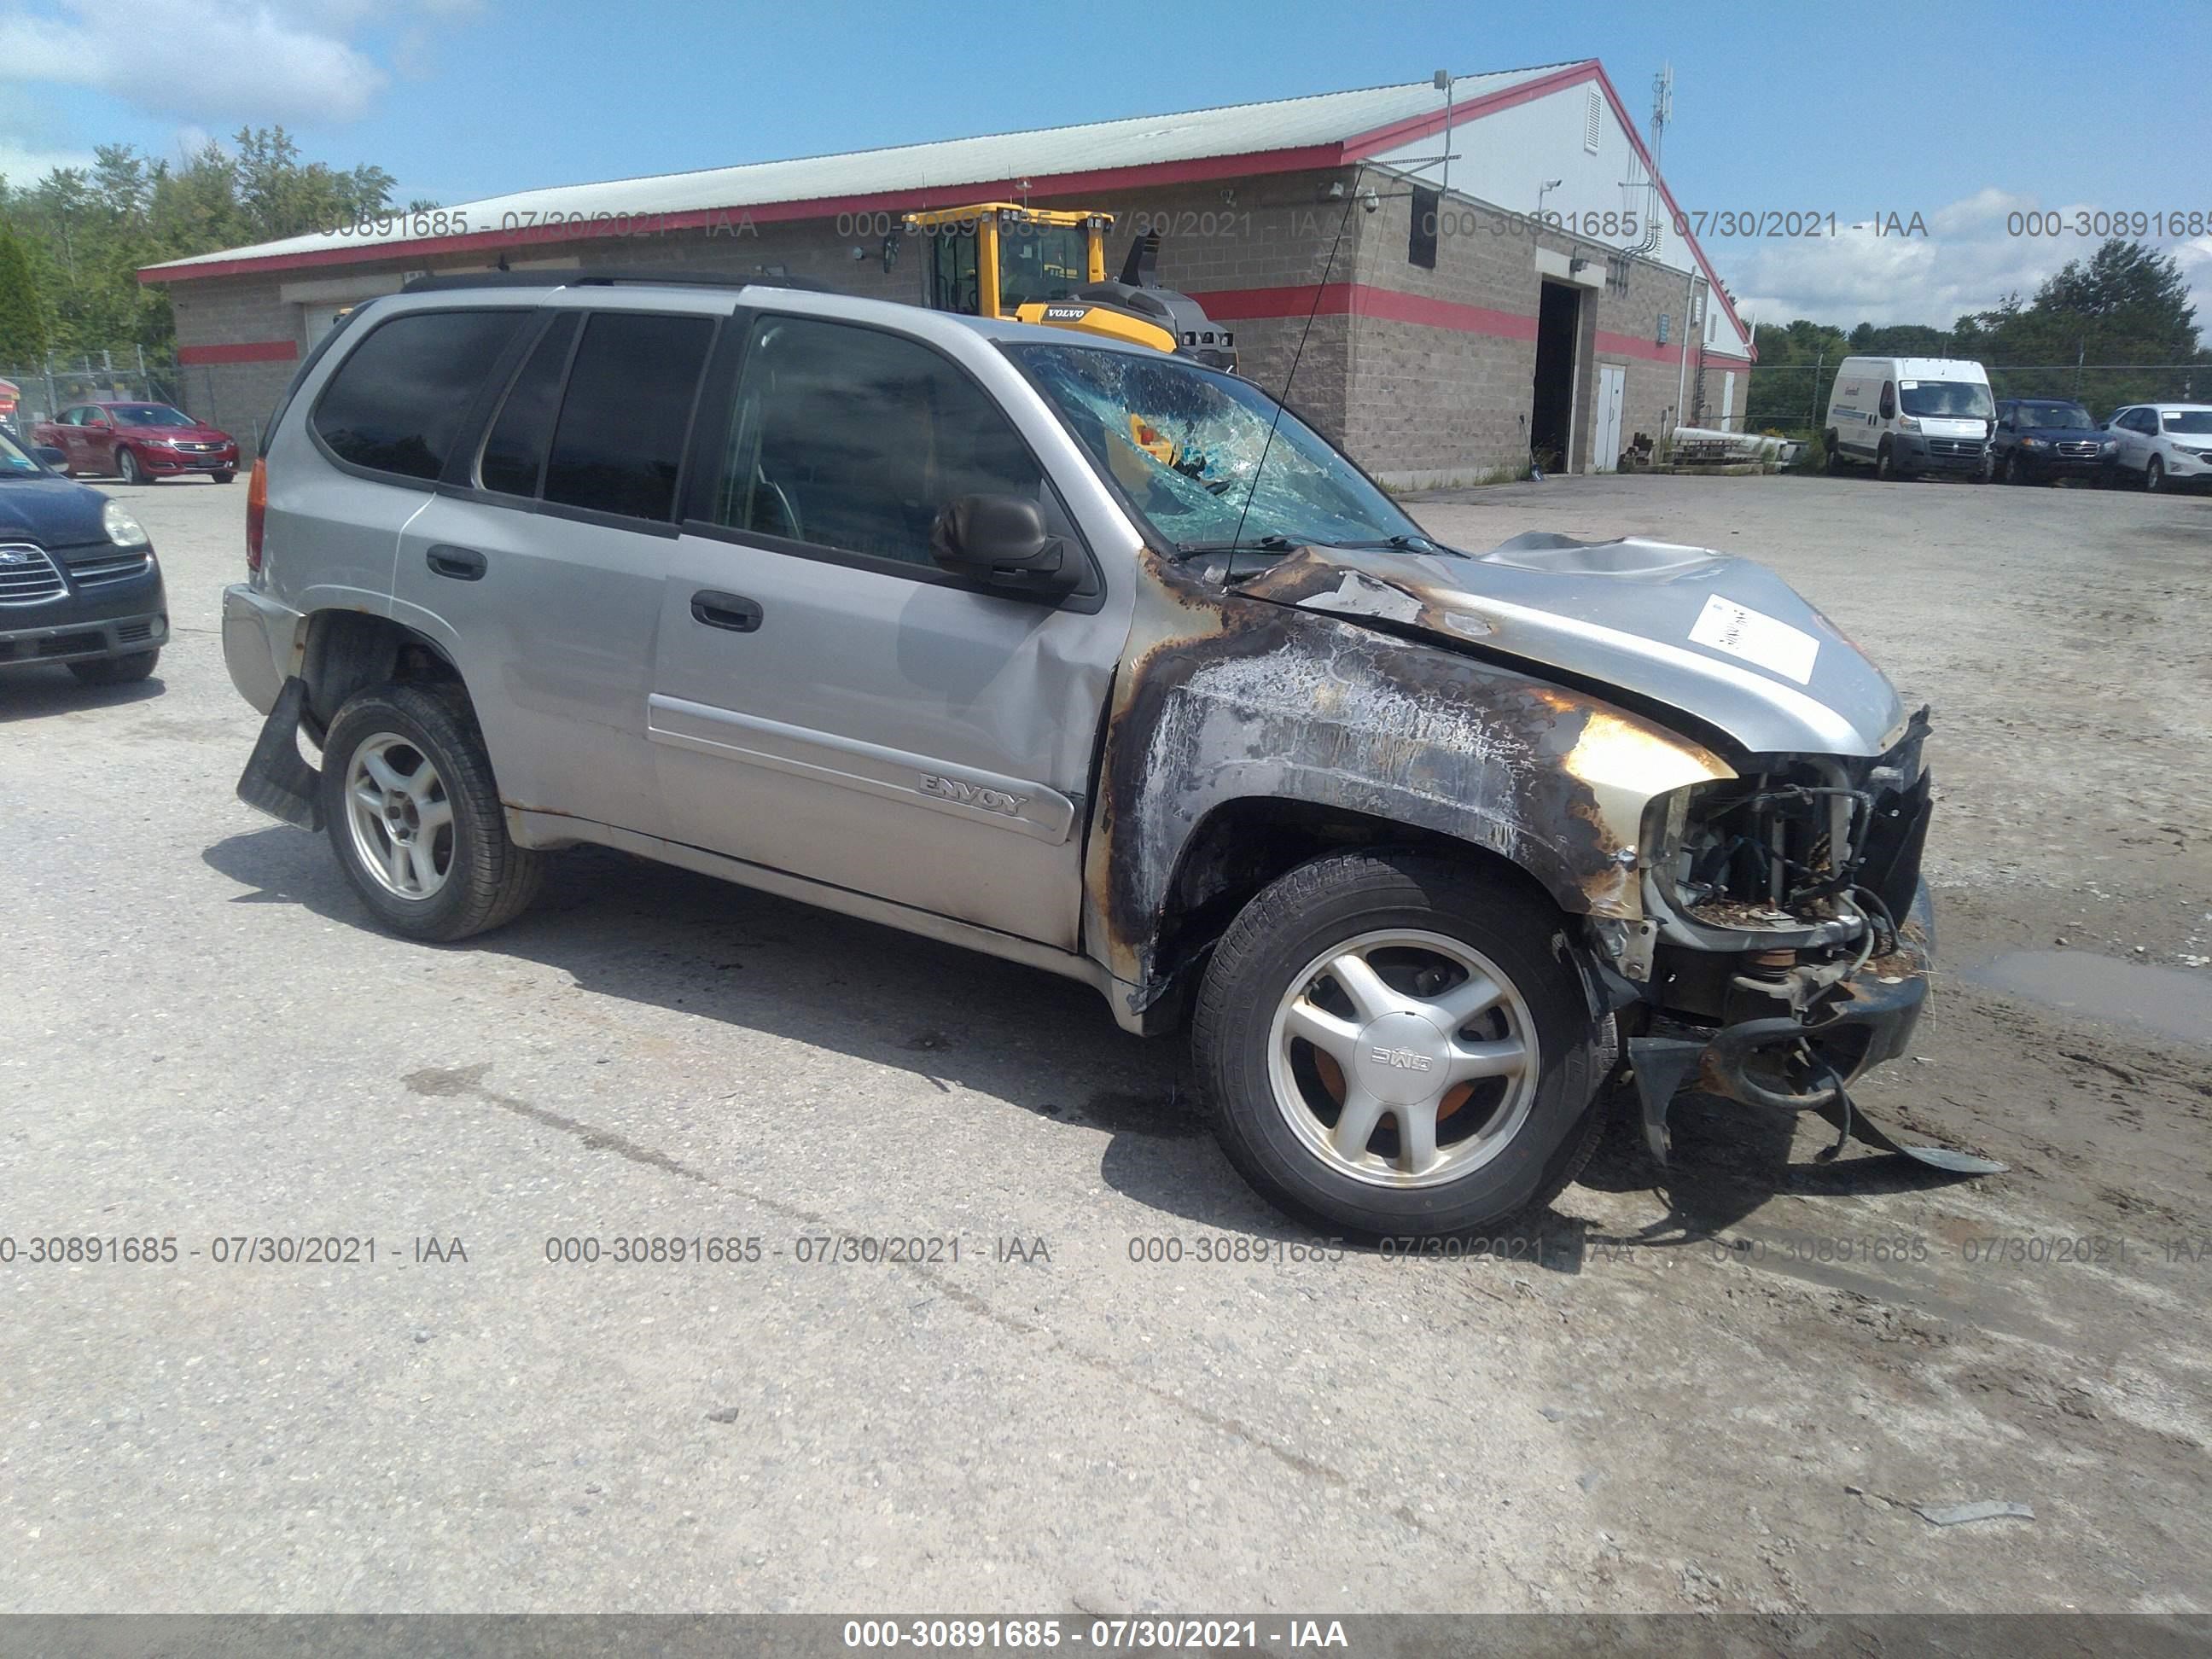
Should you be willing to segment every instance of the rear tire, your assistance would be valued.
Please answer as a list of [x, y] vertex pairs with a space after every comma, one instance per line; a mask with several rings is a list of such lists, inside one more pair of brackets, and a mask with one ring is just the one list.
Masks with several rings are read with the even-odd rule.
[[154, 672], [161, 653], [156, 649], [105, 659], [73, 661], [65, 665], [80, 684], [109, 686], [143, 681]]
[[[1597, 1034], [1558, 911], [1539, 897], [1450, 862], [1399, 850], [1333, 854], [1296, 869], [1255, 896], [1218, 944], [1200, 989], [1194, 1034], [1195, 1062], [1223, 1150], [1247, 1180], [1273, 1204], [1336, 1235], [1436, 1237], [1494, 1225], [1547, 1204], [1582, 1170], [1599, 1138]], [[1370, 977], [1336, 967], [1353, 955], [1374, 971]], [[1328, 1049], [1300, 1033], [1321, 1030]]]
[[508, 836], [490, 762], [462, 696], [418, 685], [386, 685], [357, 694], [342, 707], [325, 741], [320, 787], [325, 828], [342, 867], [370, 912], [388, 929], [415, 939], [450, 943], [503, 925], [526, 909], [542, 882], [544, 855], [516, 846]]

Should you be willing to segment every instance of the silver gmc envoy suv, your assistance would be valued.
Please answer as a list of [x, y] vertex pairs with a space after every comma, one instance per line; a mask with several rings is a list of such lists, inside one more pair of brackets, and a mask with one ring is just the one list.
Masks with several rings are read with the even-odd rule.
[[1925, 995], [1932, 927], [1919, 866], [1930, 800], [1919, 714], [1825, 617], [1759, 565], [1683, 545], [1527, 535], [1479, 555], [1437, 544], [1327, 438], [1249, 381], [1146, 349], [780, 284], [569, 275], [426, 278], [357, 309], [307, 358], [273, 418], [249, 499], [246, 581], [226, 592], [223, 646], [236, 687], [267, 719], [239, 793], [285, 821], [321, 830], [374, 919], [404, 935], [452, 942], [514, 919], [559, 848], [606, 845], [1089, 981], [1132, 1032], [1192, 1027], [1197, 1070], [1226, 1152], [1262, 1194], [1332, 1232], [1385, 1237], [1465, 1233], [1550, 1200], [1589, 1156], [1610, 1085], [1634, 1079], [1646, 1138], [1664, 1159], [1668, 1100], [1683, 1085], [1772, 1110], [1818, 1112], [1876, 1146], [1985, 1168], [1936, 1148], [1900, 1149], [1851, 1109], [1850, 1080], [1905, 1048]]

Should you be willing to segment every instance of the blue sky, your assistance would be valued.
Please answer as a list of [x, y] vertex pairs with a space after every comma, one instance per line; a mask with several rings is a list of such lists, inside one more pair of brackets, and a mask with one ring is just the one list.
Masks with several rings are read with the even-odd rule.
[[[0, 0], [0, 169], [17, 182], [118, 140], [168, 155], [202, 135], [281, 120], [318, 160], [379, 162], [399, 177], [400, 194], [452, 202], [535, 185], [678, 170], [1290, 95], [1598, 56], [1641, 125], [1655, 70], [1672, 60], [1676, 93], [1664, 169], [1684, 210], [1796, 210], [1852, 222], [1918, 213], [1933, 234], [1904, 242], [1863, 234], [1790, 243], [1707, 239], [1722, 276], [1763, 319], [1948, 321], [2034, 282], [2096, 240], [2008, 236], [2006, 216], [2026, 210], [2211, 211], [2211, 9], [2197, 0], [2142, 0], [2123, 10], [2075, 3], [1926, 4], [1909, 40], [1886, 8], [1578, 3], [1570, 7], [1314, 3], [1295, 0], [1164, 7], [1015, 5], [539, 5], [499, 0]], [[2172, 243], [2187, 264], [2212, 334], [2212, 235]]]

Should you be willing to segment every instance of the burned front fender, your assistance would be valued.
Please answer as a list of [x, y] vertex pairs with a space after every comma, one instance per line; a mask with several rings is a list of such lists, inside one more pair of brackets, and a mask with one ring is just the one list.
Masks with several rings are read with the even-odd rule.
[[1268, 571], [1266, 598], [1215, 585], [1148, 552], [1128, 648], [1115, 679], [1086, 870], [1086, 931], [1139, 1011], [1158, 995], [1170, 965], [1160, 959], [1162, 926], [1186, 847], [1212, 812], [1252, 798], [1328, 808], [1449, 836], [1502, 856], [1528, 872], [1569, 913], [1632, 924], [1643, 917], [1637, 839], [1651, 801], [1674, 789], [1735, 775], [1705, 747], [1598, 698], [1390, 629], [1389, 617], [1366, 623], [1283, 601], [1303, 581], [1342, 576], [1301, 553]]

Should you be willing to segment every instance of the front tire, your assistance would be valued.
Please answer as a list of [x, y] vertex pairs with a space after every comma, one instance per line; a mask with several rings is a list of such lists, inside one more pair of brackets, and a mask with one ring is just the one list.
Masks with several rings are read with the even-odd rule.
[[81, 684], [97, 686], [109, 686], [143, 681], [154, 672], [161, 653], [156, 649], [105, 659], [73, 661], [66, 665], [73, 677]]
[[2143, 488], [2149, 492], [2158, 492], [2165, 487], [2165, 471], [2161, 459], [2154, 455], [2148, 461], [2145, 470]]
[[543, 879], [544, 855], [515, 846], [507, 835], [489, 759], [460, 696], [420, 685], [386, 685], [358, 694], [342, 707], [324, 743], [321, 789], [325, 828], [344, 872], [372, 914], [387, 928], [411, 938], [449, 943], [504, 925], [526, 908]]
[[125, 484], [138, 485], [146, 483], [146, 475], [134, 452], [126, 447], [118, 451], [118, 466], [119, 477]]
[[216, 484], [230, 484], [234, 480], [235, 474], [230, 471], [218, 471], [210, 475]]
[[1888, 483], [1899, 482], [1903, 475], [1896, 469], [1892, 447], [1886, 441], [1878, 450], [1875, 468], [1876, 477], [1879, 481]]
[[1332, 855], [1297, 868], [1255, 897], [1218, 943], [1200, 988], [1193, 1040], [1197, 1066], [1223, 1149], [1249, 1182], [1273, 1203], [1330, 1231], [1370, 1237], [1446, 1236], [1496, 1224], [1549, 1201], [1582, 1170], [1598, 1138], [1596, 1032], [1557, 909], [1531, 894], [1441, 860], [1400, 851]]

